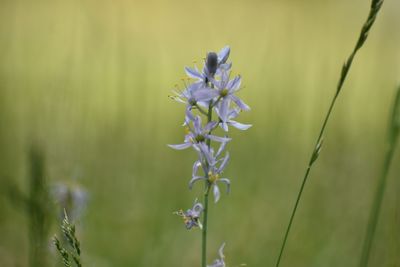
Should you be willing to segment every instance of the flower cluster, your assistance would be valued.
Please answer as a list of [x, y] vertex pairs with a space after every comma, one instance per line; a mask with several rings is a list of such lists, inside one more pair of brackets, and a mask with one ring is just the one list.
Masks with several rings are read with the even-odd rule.
[[[229, 153], [225, 151], [227, 145], [232, 139], [228, 137], [229, 127], [231, 126], [240, 130], [246, 130], [252, 126], [235, 121], [241, 111], [247, 111], [251, 108], [235, 94], [241, 89], [241, 76], [235, 76], [231, 79], [231, 70], [232, 64], [228, 61], [230, 49], [227, 45], [218, 53], [212, 52], [208, 53], [201, 71], [195, 66], [194, 68], [186, 67], [185, 71], [188, 77], [188, 82], [184, 82], [184, 90], [175, 90], [173, 99], [185, 105], [184, 125], [186, 132], [183, 143], [170, 145], [172, 149], [182, 150], [192, 147], [199, 157], [193, 164], [192, 177], [189, 182], [189, 190], [199, 181], [204, 181], [205, 185], [204, 204], [196, 202], [193, 207], [185, 212], [181, 210], [175, 213], [183, 218], [187, 229], [194, 227], [201, 227], [200, 218], [202, 212], [207, 213], [208, 199], [208, 193], [212, 192], [215, 202], [219, 201], [221, 195], [219, 185], [224, 183], [229, 194], [231, 184], [229, 179], [224, 177], [223, 173], [230, 159]], [[222, 255], [220, 260], [211, 266], [225, 266]], [[218, 135], [214, 133], [220, 126], [222, 134]], [[212, 142], [219, 143], [218, 147], [214, 149]], [[206, 233], [206, 215], [203, 223]]]
[[[217, 54], [213, 52], [208, 53], [203, 69], [201, 72], [196, 67], [192, 68], [188, 67], [185, 68], [186, 74], [194, 81], [189, 84], [185, 83], [185, 87], [183, 91], [175, 91], [176, 95], [172, 98], [186, 105], [186, 108], [184, 125], [187, 131], [183, 144], [168, 145], [174, 149], [180, 150], [192, 147], [198, 154], [199, 159], [194, 163], [192, 177], [189, 184], [190, 189], [196, 181], [203, 180], [211, 186], [215, 202], [220, 199], [220, 191], [218, 185], [219, 182], [225, 183], [229, 193], [230, 183], [229, 178], [220, 178], [229, 160], [229, 152], [222, 156], [227, 143], [232, 139], [226, 136], [219, 136], [211, 134], [219, 125], [226, 134], [229, 130], [229, 125], [241, 130], [247, 130], [252, 125], [240, 123], [234, 120], [237, 118], [241, 111], [247, 111], [251, 108], [241, 100], [236, 94], [240, 89], [241, 81], [241, 77], [237, 76], [230, 78], [232, 64], [227, 62], [230, 52], [230, 47], [225, 47]], [[211, 140], [221, 144], [216, 154], [211, 145]], [[218, 115], [217, 120], [211, 120], [212, 110]], [[208, 120], [206, 124], [202, 122], [201, 114], [206, 115]], [[204, 175], [198, 175], [198, 171], [201, 166]], [[196, 109], [200, 115], [193, 114]]]

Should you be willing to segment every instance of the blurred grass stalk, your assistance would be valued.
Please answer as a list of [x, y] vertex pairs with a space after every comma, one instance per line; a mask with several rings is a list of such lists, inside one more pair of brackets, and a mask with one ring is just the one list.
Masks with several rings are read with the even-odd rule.
[[400, 128], [400, 85], [397, 90], [396, 98], [394, 102], [392, 114], [389, 122], [388, 133], [386, 148], [386, 153], [381, 175], [380, 179], [377, 186], [374, 199], [370, 213], [369, 219], [364, 242], [359, 266], [362, 267], [368, 266], [369, 258], [372, 245], [380, 213], [383, 198], [386, 186], [387, 179], [392, 160], [398, 139]]
[[33, 144], [28, 151], [29, 176], [28, 181], [29, 189], [28, 193], [23, 192], [12, 180], [6, 187], [6, 191], [9, 199], [15, 207], [23, 211], [27, 217], [28, 225], [29, 255], [29, 266], [34, 267], [44, 267], [48, 266], [48, 235], [51, 223], [52, 209], [46, 175], [44, 154], [39, 145]]
[[323, 140], [323, 135], [335, 104], [338, 97], [340, 93], [355, 56], [357, 52], [363, 45], [367, 39], [370, 30], [383, 3], [383, 0], [372, 0], [370, 9], [368, 17], [362, 28], [357, 42], [352, 52], [348, 58], [343, 65], [340, 77], [336, 88], [336, 92], [333, 98], [323, 123], [314, 148], [309, 161], [308, 166], [304, 175], [302, 183], [299, 191], [297, 197], [289, 222], [282, 244], [276, 264], [276, 267], [278, 267], [280, 263], [286, 244], [297, 208], [301, 198], [303, 190], [309, 175], [312, 166], [318, 158], [321, 148]]
[[43, 151], [38, 146], [34, 145], [31, 148], [29, 156], [30, 166], [29, 195], [27, 203], [27, 207], [29, 224], [29, 241], [30, 257], [29, 255], [30, 266], [35, 267], [44, 267], [48, 265], [47, 259], [48, 249], [48, 235], [50, 223], [50, 216], [51, 210], [49, 193], [45, 173], [45, 161]]

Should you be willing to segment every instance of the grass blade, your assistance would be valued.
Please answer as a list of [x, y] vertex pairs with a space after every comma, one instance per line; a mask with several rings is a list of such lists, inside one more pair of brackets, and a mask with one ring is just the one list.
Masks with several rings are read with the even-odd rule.
[[288, 226], [285, 233], [279, 255], [276, 263], [276, 267], [278, 267], [280, 263], [292, 225], [300, 200], [312, 166], [318, 158], [321, 148], [324, 133], [328, 122], [337, 99], [340, 93], [347, 76], [352, 64], [354, 58], [357, 52], [363, 45], [367, 39], [370, 30], [383, 3], [383, 0], [372, 0], [370, 9], [368, 17], [361, 30], [359, 37], [355, 46], [352, 52], [345, 62], [342, 68], [341, 74], [337, 85], [335, 94], [333, 98], [323, 123], [314, 148], [312, 153], [305, 173], [302, 182], [289, 222]]
[[400, 87], [399, 85], [397, 92], [396, 98], [394, 103], [392, 115], [389, 124], [387, 143], [386, 153], [381, 175], [376, 190], [373, 203], [371, 209], [362, 252], [359, 266], [362, 267], [368, 266], [369, 258], [372, 245], [380, 213], [382, 203], [386, 186], [387, 179], [398, 138], [400, 126]]

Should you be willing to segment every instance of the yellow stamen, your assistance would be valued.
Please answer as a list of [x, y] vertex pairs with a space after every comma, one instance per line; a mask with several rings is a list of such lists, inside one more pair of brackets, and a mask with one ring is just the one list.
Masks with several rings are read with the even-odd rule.
[[208, 175], [208, 180], [212, 183], [216, 182], [219, 178], [219, 174], [215, 174], [211, 172], [209, 172]]
[[184, 131], [185, 134], [189, 134], [190, 132], [190, 131], [189, 127], [185, 127], [184, 130]]

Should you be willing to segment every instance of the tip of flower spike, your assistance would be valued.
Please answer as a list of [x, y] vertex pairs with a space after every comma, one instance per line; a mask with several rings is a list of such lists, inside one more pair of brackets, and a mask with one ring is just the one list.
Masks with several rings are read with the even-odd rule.
[[210, 74], [214, 75], [216, 73], [218, 65], [218, 55], [214, 52], [210, 52], [207, 54], [206, 65], [206, 66]]

